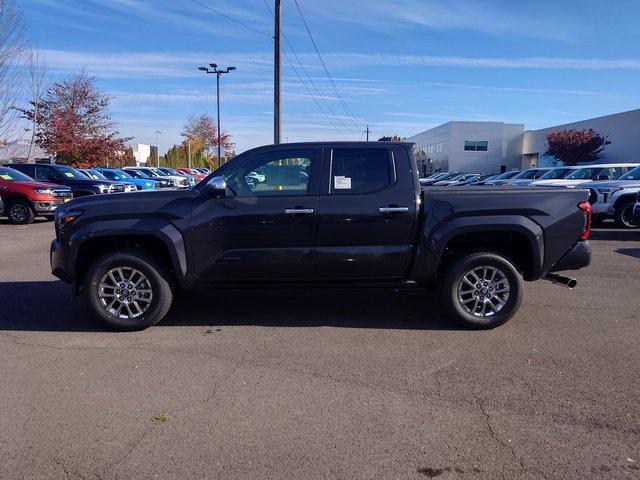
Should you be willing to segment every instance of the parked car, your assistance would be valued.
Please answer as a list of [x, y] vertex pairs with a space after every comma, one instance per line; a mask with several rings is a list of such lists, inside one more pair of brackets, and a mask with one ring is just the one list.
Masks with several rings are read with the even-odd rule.
[[532, 168], [525, 170], [510, 178], [503, 179], [492, 182], [493, 185], [498, 185], [525, 186], [531, 184], [535, 180], [540, 178], [552, 169], [549, 167], [542, 167], [540, 168]]
[[152, 167], [124, 167], [123, 170], [127, 172], [138, 172], [146, 178], [164, 179], [170, 182], [171, 186], [177, 188], [189, 188], [189, 182], [186, 177], [182, 176], [175, 176], [169, 175], [162, 171]]
[[193, 170], [199, 171], [199, 172], [204, 174], [208, 176], [209, 175], [212, 173], [210, 169], [206, 168], [196, 168]]
[[431, 184], [440, 179], [442, 179], [450, 175], [448, 172], [437, 172], [439, 173], [434, 173], [426, 177], [420, 178], [419, 179], [419, 183], [423, 186], [427, 186]]
[[204, 179], [209, 175], [201, 172], [193, 168], [188, 168], [185, 167], [181, 168], [177, 168], [176, 170], [180, 173], [187, 175], [189, 175], [194, 177], [199, 181], [200, 181]]
[[634, 207], [637, 195], [640, 190], [640, 167], [636, 167], [620, 177], [619, 179], [611, 181], [588, 182], [580, 185], [581, 188], [587, 188], [591, 191], [590, 202], [592, 205], [594, 220], [603, 220], [607, 218], [613, 218], [618, 226], [624, 228], [637, 228], [639, 225], [633, 214]]
[[548, 183], [552, 183], [558, 180], [563, 179], [583, 167], [579, 166], [570, 166], [566, 167], [559, 167], [553, 168], [548, 171], [538, 179], [528, 182], [531, 184], [535, 182], [535, 186], [540, 186]]
[[[582, 268], [590, 263], [590, 207], [586, 189], [493, 189], [484, 187], [420, 189], [411, 142], [344, 142], [273, 145], [247, 151], [216, 170], [216, 176], [190, 190], [151, 191], [132, 202], [132, 194], [114, 195], [107, 203], [84, 197], [70, 202], [56, 212], [56, 237], [50, 248], [53, 275], [74, 285], [74, 292], [84, 294], [90, 311], [116, 329], [131, 330], [145, 328], [161, 320], [171, 307], [174, 289], [188, 290], [223, 285], [264, 286], [285, 285], [377, 285], [439, 288], [443, 307], [456, 320], [472, 328], [493, 328], [509, 320], [518, 310], [523, 294], [523, 280], [532, 281], [543, 278], [572, 287], [576, 280], [552, 272]], [[246, 180], [248, 172], [264, 170], [266, 181], [252, 187]], [[300, 176], [301, 168], [311, 175]]]
[[131, 169], [127, 169], [126, 167], [121, 170], [124, 174], [129, 175], [137, 180], [147, 181], [151, 181], [156, 182], [156, 186], [159, 188], [175, 188], [175, 184], [173, 181], [160, 176], [154, 173], [146, 173], [142, 171]]
[[434, 185], [436, 182], [441, 181], [453, 179], [463, 175], [462, 173], [456, 172], [448, 172], [450, 173], [445, 173], [444, 175], [431, 178], [432, 179], [427, 179], [419, 182], [421, 186], [425, 187]]
[[499, 175], [496, 177], [490, 180], [485, 181], [485, 185], [494, 185], [503, 180], [506, 180], [512, 178], [521, 173], [519, 170], [514, 170], [512, 171], [504, 172]]
[[72, 198], [71, 188], [40, 182], [36, 182], [30, 177], [12, 168], [0, 167], [0, 215], [6, 216], [12, 224], [31, 224], [36, 216], [43, 216], [51, 221], [57, 207]]
[[138, 178], [131, 175], [131, 174], [119, 169], [101, 168], [94, 169], [109, 180], [132, 184], [136, 187], [137, 190], [152, 190], [157, 188], [161, 188], [161, 181], [152, 179]]
[[574, 171], [563, 179], [538, 181], [531, 183], [535, 186], [547, 186], [556, 187], [560, 186], [567, 187], [574, 187], [592, 181], [604, 181], [615, 180], [640, 164], [621, 163], [619, 164], [596, 164], [588, 166], [584, 166]]
[[192, 187], [198, 182], [193, 175], [186, 174], [179, 172], [175, 169], [168, 167], [159, 167], [154, 170], [164, 173], [166, 176], [181, 177], [186, 178], [188, 182], [188, 186]]
[[468, 179], [463, 182], [455, 184], [451, 186], [477, 185], [482, 185], [485, 181], [495, 177], [498, 175], [492, 174], [479, 174]]
[[47, 182], [70, 187], [74, 197], [78, 197], [90, 195], [120, 193], [126, 192], [126, 186], [121, 183], [103, 180], [95, 180], [88, 178], [83, 174], [77, 170], [69, 166], [53, 164], [11, 164], [7, 166], [20, 171], [28, 176], [33, 178], [37, 181]]
[[458, 184], [462, 185], [469, 180], [475, 179], [479, 177], [479, 174], [469, 173], [461, 174], [453, 177], [453, 178], [446, 180], [437, 181], [432, 185], [437, 186], [450, 186]]
[[[77, 169], [82, 173], [88, 178], [96, 180], [112, 181], [101, 173], [98, 169]], [[132, 182], [124, 181], [120, 181], [125, 187], [125, 192], [129, 192], [136, 191], [137, 187]]]

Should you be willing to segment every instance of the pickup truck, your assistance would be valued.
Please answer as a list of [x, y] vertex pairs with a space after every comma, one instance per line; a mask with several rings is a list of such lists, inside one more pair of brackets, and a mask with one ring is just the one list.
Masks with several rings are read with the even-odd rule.
[[[267, 146], [247, 151], [224, 165], [192, 189], [138, 192], [111, 196], [108, 201], [89, 196], [71, 201], [56, 211], [56, 236], [50, 254], [53, 275], [73, 285], [74, 294], [83, 294], [90, 311], [111, 326], [123, 330], [143, 329], [161, 320], [169, 310], [176, 290], [230, 287], [313, 286], [376, 286], [439, 289], [442, 306], [457, 321], [471, 328], [492, 328], [509, 320], [518, 310], [523, 294], [523, 282], [545, 278], [573, 288], [576, 280], [553, 272], [583, 268], [590, 263], [589, 237], [591, 216], [587, 191], [577, 189], [473, 187], [421, 189], [412, 143], [347, 142], [343, 143], [305, 143]], [[263, 182], [250, 181], [258, 170], [265, 178]]]

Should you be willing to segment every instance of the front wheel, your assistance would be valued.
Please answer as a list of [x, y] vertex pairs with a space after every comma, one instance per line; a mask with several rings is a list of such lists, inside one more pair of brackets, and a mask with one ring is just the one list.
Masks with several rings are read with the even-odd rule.
[[630, 201], [623, 204], [616, 208], [615, 215], [615, 222], [618, 227], [630, 229], [634, 228], [638, 228], [640, 224], [635, 218], [633, 213], [635, 202]]
[[12, 224], [19, 225], [23, 225], [30, 224], [34, 221], [35, 215], [31, 205], [28, 201], [21, 199], [13, 201], [9, 207], [7, 215], [9, 220]]
[[441, 286], [441, 295], [445, 308], [453, 319], [464, 326], [479, 329], [488, 329], [496, 327], [508, 321], [518, 310], [522, 299], [523, 283], [522, 277], [512, 263], [500, 254], [489, 252], [474, 252], [466, 255], [452, 263], [445, 275], [444, 281]]
[[164, 268], [156, 261], [137, 251], [115, 251], [100, 257], [90, 268], [86, 278], [84, 292], [89, 308], [97, 317], [110, 326], [125, 331], [142, 330], [159, 322], [170, 309], [173, 297], [169, 278]]

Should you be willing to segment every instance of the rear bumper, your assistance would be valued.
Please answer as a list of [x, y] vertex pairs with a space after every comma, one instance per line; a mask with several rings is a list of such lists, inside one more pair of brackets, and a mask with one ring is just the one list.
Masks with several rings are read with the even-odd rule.
[[589, 266], [591, 262], [591, 246], [589, 241], [579, 241], [573, 246], [571, 250], [564, 255], [549, 271], [553, 272], [569, 270], [577, 270]]

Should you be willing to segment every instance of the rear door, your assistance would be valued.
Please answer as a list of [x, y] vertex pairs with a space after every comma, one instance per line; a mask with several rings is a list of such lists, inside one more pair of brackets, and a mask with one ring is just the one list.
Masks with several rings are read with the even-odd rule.
[[416, 195], [412, 170], [406, 150], [398, 146], [378, 145], [372, 142], [371, 146], [341, 147], [326, 149], [322, 184], [318, 204], [318, 223], [316, 239], [317, 259], [316, 275], [323, 279], [388, 279], [404, 277], [409, 261], [416, 215]]

